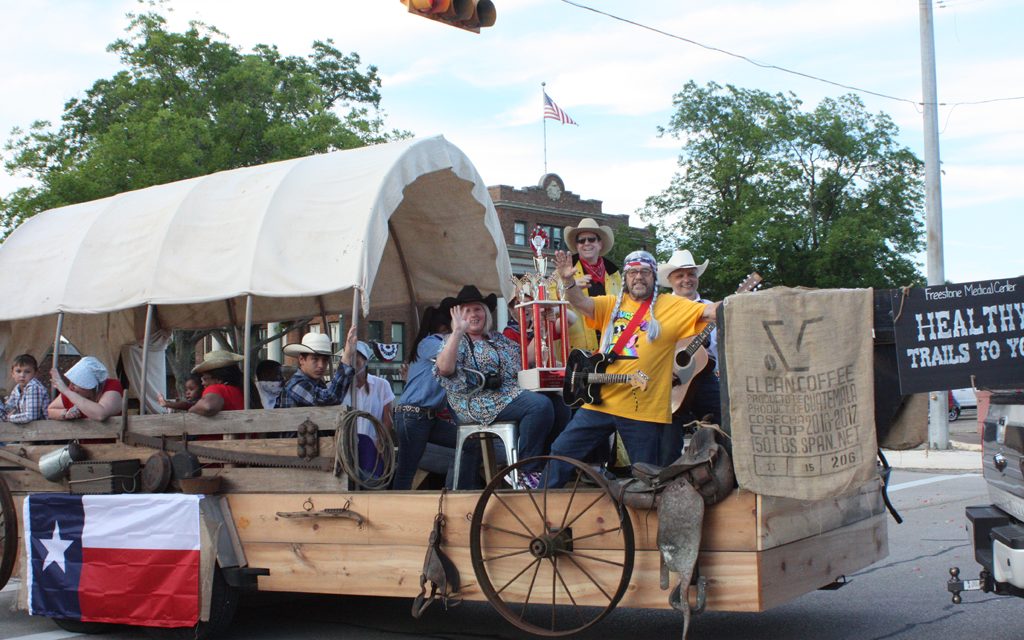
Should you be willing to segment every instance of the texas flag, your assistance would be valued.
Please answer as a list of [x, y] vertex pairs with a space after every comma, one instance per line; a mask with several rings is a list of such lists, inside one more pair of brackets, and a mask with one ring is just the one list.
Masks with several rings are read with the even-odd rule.
[[29, 614], [65, 619], [162, 627], [183, 627], [196, 625], [199, 616], [200, 519], [199, 502], [201, 496], [180, 494], [152, 495], [75, 495], [31, 494], [24, 502], [25, 541], [28, 563]]

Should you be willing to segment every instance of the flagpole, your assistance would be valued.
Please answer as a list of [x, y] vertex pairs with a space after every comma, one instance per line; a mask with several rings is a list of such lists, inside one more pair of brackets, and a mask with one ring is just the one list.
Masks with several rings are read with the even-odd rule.
[[[547, 169], [546, 146], [546, 115], [542, 115], [543, 135], [543, 147], [544, 169], [544, 176], [548, 173]], [[543, 82], [541, 83], [542, 89], [542, 108], [546, 107], [546, 104], [543, 99], [546, 95], [545, 87], [547, 83]]]

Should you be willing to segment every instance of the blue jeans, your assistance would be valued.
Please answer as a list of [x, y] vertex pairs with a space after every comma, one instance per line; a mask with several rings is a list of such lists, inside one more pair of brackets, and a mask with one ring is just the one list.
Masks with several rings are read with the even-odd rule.
[[[530, 391], [523, 391], [497, 415], [494, 422], [518, 422], [518, 459], [523, 459], [546, 454], [546, 440], [553, 426], [554, 418], [554, 411], [551, 400], [543, 395]], [[534, 471], [540, 468], [535, 465], [523, 466], [522, 471]], [[460, 470], [460, 484], [464, 485], [463, 481], [465, 470], [464, 465]], [[460, 422], [469, 423], [459, 416]]]
[[661, 443], [660, 466], [669, 466], [680, 456], [684, 440], [683, 425], [702, 419], [709, 414], [713, 423], [721, 426], [721, 403], [719, 378], [715, 373], [713, 363], [694, 378], [683, 404], [673, 416], [672, 424], [665, 427]]
[[[659, 454], [659, 445], [664, 425], [659, 423], [629, 419], [587, 409], [579, 409], [567, 427], [552, 445], [551, 454], [581, 460], [608, 439], [609, 435], [617, 430], [626, 448], [632, 462], [644, 462], [657, 464]], [[543, 483], [552, 488], [562, 488], [572, 475], [573, 467], [566, 463], [552, 461]]]
[[[445, 420], [419, 413], [396, 411], [394, 415], [394, 423], [398, 438], [398, 451], [395, 475], [393, 482], [393, 490], [407, 490], [411, 488], [415, 474], [428, 442], [454, 449], [456, 442], [456, 426]], [[450, 488], [452, 474], [450, 469], [445, 484]]]

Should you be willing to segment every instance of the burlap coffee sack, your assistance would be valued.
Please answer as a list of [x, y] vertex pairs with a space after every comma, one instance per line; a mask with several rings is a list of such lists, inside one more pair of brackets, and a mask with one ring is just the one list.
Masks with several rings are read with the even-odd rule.
[[753, 294], [731, 296], [725, 300], [722, 345], [726, 351], [728, 401], [736, 475], [740, 487], [760, 494], [814, 501], [842, 494], [872, 478], [875, 472], [876, 440], [874, 416], [872, 325], [872, 290], [805, 290], [780, 287]]

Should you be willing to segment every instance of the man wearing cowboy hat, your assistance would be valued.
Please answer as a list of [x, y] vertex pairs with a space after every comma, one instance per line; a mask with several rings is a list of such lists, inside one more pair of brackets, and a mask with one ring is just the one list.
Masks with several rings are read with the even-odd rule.
[[[598, 224], [593, 218], [583, 218], [577, 227], [564, 227], [564, 238], [572, 258], [574, 267], [573, 280], [584, 296], [591, 297], [602, 295], [618, 296], [622, 289], [622, 276], [617, 265], [604, 256], [614, 247], [614, 233], [610, 227]], [[570, 326], [569, 338], [571, 347], [592, 352], [597, 350], [600, 332], [587, 327], [580, 321]]]
[[[684, 442], [683, 425], [709, 416], [713, 424], [721, 424], [720, 386], [717, 371], [717, 328], [712, 330], [704, 345], [708, 355], [708, 365], [694, 375], [683, 404], [674, 414], [672, 424], [664, 429], [660, 464], [664, 466], [672, 463], [680, 455]], [[658, 266], [658, 285], [672, 289], [675, 295], [698, 303], [711, 304], [710, 300], [702, 299], [698, 292], [699, 280], [710, 262], [706, 259], [702, 264], [697, 264], [689, 250], [676, 250], [668, 262]]]
[[333, 354], [329, 335], [317, 333], [308, 333], [303, 336], [301, 343], [286, 345], [283, 350], [286, 355], [297, 357], [299, 369], [288, 381], [282, 390], [277, 404], [277, 408], [284, 408], [306, 406], [332, 406], [341, 404], [351, 384], [355, 372], [352, 366], [356, 344], [356, 327], [354, 324], [348, 333], [340, 365], [328, 385], [324, 383], [323, 376]]
[[[604, 373], [637, 377], [641, 371], [648, 377], [647, 390], [640, 390], [628, 384], [609, 384], [602, 387], [602, 404], [584, 404], [552, 445], [552, 455], [582, 459], [616, 430], [619, 434], [633, 462], [658, 463], [662, 428], [671, 422], [670, 400], [671, 370], [676, 342], [701, 330], [706, 323], [715, 321], [717, 304], [705, 305], [674, 296], [658, 296], [655, 284], [657, 263], [647, 251], [634, 251], [626, 257], [624, 267], [625, 282], [624, 295], [588, 297], [581, 293], [574, 279], [574, 266], [567, 252], [559, 251], [555, 255], [556, 272], [563, 282], [567, 300], [580, 311], [589, 327], [602, 330], [601, 352], [608, 355], [610, 361]], [[572, 466], [553, 461], [544, 482], [553, 489], [563, 486], [570, 478]]]

